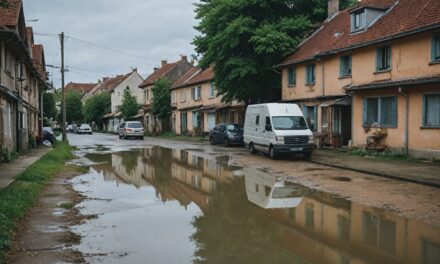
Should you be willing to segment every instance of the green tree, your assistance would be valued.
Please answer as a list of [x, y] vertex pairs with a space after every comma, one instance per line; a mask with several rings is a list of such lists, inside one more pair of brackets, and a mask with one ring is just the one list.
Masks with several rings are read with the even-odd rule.
[[[195, 12], [199, 23], [195, 28], [200, 32], [193, 42], [197, 52], [201, 55], [200, 66], [204, 68], [214, 64], [215, 72], [214, 81], [224, 101], [229, 102], [236, 100], [244, 101], [249, 103], [256, 102], [272, 101], [280, 98], [281, 76], [272, 67], [278, 64], [287, 56], [294, 52], [299, 43], [303, 40], [326, 18], [327, 0], [268, 0], [264, 1], [252, 0], [201, 0], [196, 6]], [[342, 0], [342, 8], [354, 0]]]
[[57, 116], [56, 101], [55, 95], [52, 93], [45, 92], [43, 95], [43, 117], [50, 119], [50, 118], [55, 119], [56, 119]]
[[84, 118], [87, 123], [91, 123], [93, 122], [100, 128], [102, 128], [103, 122], [103, 116], [106, 114], [111, 112], [111, 95], [108, 93], [100, 93], [87, 99], [84, 104], [83, 108], [83, 112]]
[[132, 119], [138, 112], [140, 108], [140, 106], [137, 102], [135, 96], [131, 95], [129, 88], [127, 87], [124, 91], [122, 103], [119, 109], [121, 111], [122, 115], [122, 116], [126, 121]]
[[73, 122], [77, 123], [81, 123], [83, 120], [82, 108], [82, 104], [80, 94], [74, 91], [69, 91], [66, 96], [66, 121], [69, 123], [73, 123]]
[[152, 108], [152, 114], [158, 117], [161, 121], [163, 130], [168, 130], [168, 122], [172, 111], [171, 104], [171, 99], [170, 92], [171, 82], [166, 79], [161, 78], [155, 82], [152, 91], [153, 95]]

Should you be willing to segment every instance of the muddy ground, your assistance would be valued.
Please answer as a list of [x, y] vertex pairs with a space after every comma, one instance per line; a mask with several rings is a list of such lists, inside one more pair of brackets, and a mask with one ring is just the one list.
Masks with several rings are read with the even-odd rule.
[[[243, 167], [252, 167], [260, 169], [274, 176], [284, 176], [289, 181], [300, 184], [313, 189], [336, 195], [343, 198], [360, 204], [385, 210], [406, 218], [412, 218], [437, 227], [440, 225], [440, 193], [437, 188], [382, 178], [376, 176], [323, 166], [304, 161], [300, 158], [291, 158], [274, 161], [263, 155], [251, 155], [241, 148], [232, 148], [226, 149], [219, 146], [210, 146], [206, 144], [178, 142], [158, 139], [143, 141], [126, 141], [114, 140], [115, 136], [98, 134], [90, 138], [85, 138], [74, 135], [70, 137], [71, 143], [80, 147], [84, 153], [90, 150], [109, 153], [122, 150], [155, 146], [189, 150], [205, 158], [217, 158], [228, 157], [228, 164]], [[47, 187], [36, 205], [22, 222], [15, 235], [14, 246], [9, 255], [8, 263], [82, 263], [86, 261], [82, 253], [75, 250], [76, 246], [81, 243], [81, 237], [71, 231], [72, 227], [96, 217], [96, 215], [81, 215], [77, 205], [85, 199], [84, 194], [74, 191], [71, 180], [82, 173], [78, 173], [78, 167], [68, 165]], [[75, 162], [80, 165], [90, 165], [79, 150], [79, 159]]]

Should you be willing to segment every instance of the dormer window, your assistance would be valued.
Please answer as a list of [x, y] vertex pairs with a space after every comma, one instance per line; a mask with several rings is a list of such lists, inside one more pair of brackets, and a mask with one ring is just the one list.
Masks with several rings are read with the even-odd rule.
[[362, 10], [354, 12], [352, 15], [352, 32], [358, 31], [363, 29], [366, 27], [366, 23], [365, 14], [366, 14], [365, 9], [362, 9]]
[[353, 11], [350, 15], [351, 23], [351, 31], [352, 33], [360, 31], [365, 30], [371, 26], [386, 13], [386, 9], [372, 8], [368, 7], [364, 7]]

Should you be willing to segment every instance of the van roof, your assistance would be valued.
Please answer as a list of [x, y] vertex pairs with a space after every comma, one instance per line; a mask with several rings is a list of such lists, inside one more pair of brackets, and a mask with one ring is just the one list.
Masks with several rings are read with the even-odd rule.
[[283, 103], [269, 103], [265, 104], [261, 104], [251, 105], [248, 107], [267, 107], [268, 110], [271, 116], [301, 116], [303, 115], [301, 110], [300, 109], [297, 104], [295, 104], [289, 103], [291, 104]]

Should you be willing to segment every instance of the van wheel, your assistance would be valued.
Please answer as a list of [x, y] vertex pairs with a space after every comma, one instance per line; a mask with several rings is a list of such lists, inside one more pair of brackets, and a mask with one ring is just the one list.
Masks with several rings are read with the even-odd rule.
[[274, 160], [278, 157], [277, 156], [275, 152], [273, 147], [271, 146], [269, 149], [269, 157]]
[[255, 154], [256, 152], [256, 150], [253, 143], [250, 143], [249, 146], [249, 150], [250, 154]]
[[210, 145], [214, 145], [215, 143], [213, 137], [210, 137], [209, 141], [210, 143]]

